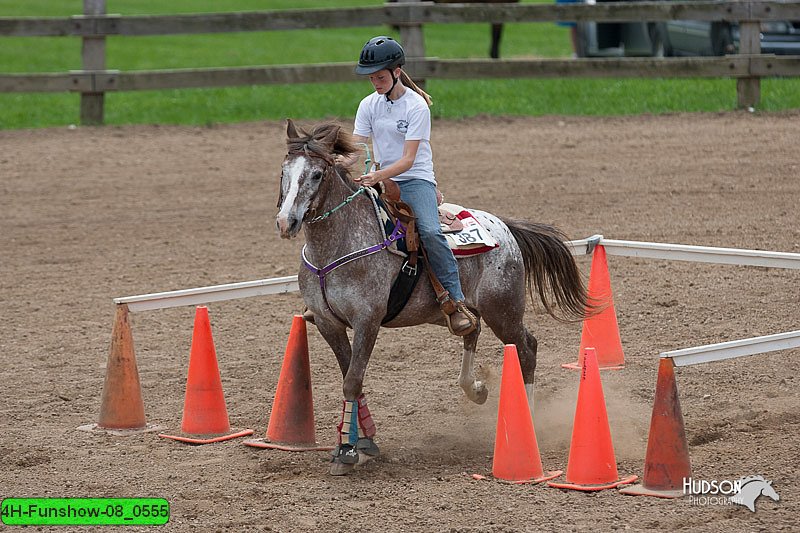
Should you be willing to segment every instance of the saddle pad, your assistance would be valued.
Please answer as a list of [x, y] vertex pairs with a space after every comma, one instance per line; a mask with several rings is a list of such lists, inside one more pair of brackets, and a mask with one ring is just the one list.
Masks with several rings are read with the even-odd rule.
[[[458, 219], [463, 227], [460, 231], [454, 232], [449, 229], [442, 228], [445, 236], [455, 257], [465, 257], [484, 253], [498, 247], [499, 243], [478, 221], [470, 212], [461, 206], [454, 204], [444, 203], [439, 206], [441, 220], [443, 212]], [[450, 218], [446, 214], [444, 218]]]

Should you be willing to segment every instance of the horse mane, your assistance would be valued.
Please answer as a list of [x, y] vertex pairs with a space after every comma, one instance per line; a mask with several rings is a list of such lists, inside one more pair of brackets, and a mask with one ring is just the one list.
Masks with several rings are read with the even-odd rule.
[[[332, 122], [327, 122], [315, 126], [308, 132], [299, 127], [295, 127], [296, 137], [287, 136], [287, 146], [290, 153], [304, 153], [316, 156], [333, 164], [335, 155], [340, 155], [347, 157], [356, 153], [358, 148], [351, 134], [343, 130], [341, 126]], [[349, 186], [353, 187], [349, 169], [336, 163], [335, 168], [337, 172]]]

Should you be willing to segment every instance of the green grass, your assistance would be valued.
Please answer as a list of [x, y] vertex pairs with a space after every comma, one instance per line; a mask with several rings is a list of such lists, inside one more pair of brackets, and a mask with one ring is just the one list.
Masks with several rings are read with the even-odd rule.
[[[435, 101], [432, 111], [436, 118], [457, 118], [481, 114], [517, 115], [607, 115], [728, 110], [736, 108], [735, 79], [583, 79], [565, 78], [537, 80], [430, 80], [427, 87]], [[108, 37], [107, 42], [107, 68], [125, 71], [140, 70], [354, 61], [362, 44], [372, 35], [393, 32], [388, 27], [147, 37]], [[173, 124], [204, 124], [286, 118], [352, 117], [357, 101], [371, 90], [369, 83], [355, 79], [353, 83], [239, 87], [234, 88], [106, 93], [106, 124], [152, 123]], [[108, 0], [108, 13], [141, 14], [260, 10], [344, 6], [380, 5], [383, 0], [239, 0], [223, 2], [216, 0]], [[80, 38], [0, 38], [0, 73], [63, 72], [80, 68]], [[19, 94], [0, 93], [0, 128], [46, 127], [78, 123], [79, 95], [63, 93]], [[567, 29], [549, 24], [507, 24], [502, 46], [503, 57], [568, 57], [571, 53]], [[487, 24], [426, 25], [426, 55], [441, 58], [486, 58], [489, 44], [489, 29]], [[0, 0], [0, 16], [65, 16], [81, 12], [82, 0]], [[762, 110], [800, 109], [800, 79], [767, 79], [762, 82]]]

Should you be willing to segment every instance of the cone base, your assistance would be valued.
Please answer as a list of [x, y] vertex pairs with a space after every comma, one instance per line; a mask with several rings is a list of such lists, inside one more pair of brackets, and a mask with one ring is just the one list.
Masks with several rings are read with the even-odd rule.
[[259, 439], [253, 439], [245, 441], [244, 444], [251, 447], [266, 449], [274, 449], [284, 451], [298, 452], [309, 451], [329, 451], [334, 449], [334, 446], [323, 446], [316, 443], [279, 443], [270, 441], [264, 437]]
[[570, 483], [558, 483], [548, 482], [548, 486], [555, 488], [576, 490], [583, 491], [597, 491], [614, 488], [634, 482], [639, 477], [636, 475], [632, 475], [607, 484], [593, 485], [586, 485]]
[[[573, 370], [582, 370], [580, 365], [578, 361], [571, 363], [565, 363], [560, 366], [563, 368]], [[601, 370], [621, 370], [625, 368], [624, 364], [620, 365], [604, 366], [600, 365], [599, 368]]]
[[97, 423], [82, 425], [76, 428], [78, 430], [98, 434], [103, 434], [115, 436], [130, 436], [145, 433], [160, 431], [166, 428], [165, 427], [156, 425], [148, 424], [140, 428], [108, 428], [99, 426]]
[[536, 484], [551, 480], [556, 478], [562, 475], [564, 471], [558, 470], [560, 471], [551, 471], [545, 472], [539, 477], [530, 479], [518, 480], [508, 480], [501, 478], [494, 478], [498, 481], [506, 483], [515, 484]]
[[675, 489], [671, 490], [667, 490], [649, 489], [642, 484], [638, 484], [628, 487], [621, 488], [619, 492], [623, 494], [637, 496], [648, 496], [672, 499], [677, 498], [681, 498], [685, 496], [684, 491]]
[[159, 434], [158, 436], [162, 438], [170, 439], [189, 444], [202, 445], [230, 440], [241, 437], [252, 435], [255, 431], [249, 428], [229, 434], [203, 437], [194, 437], [186, 435], [177, 435]]

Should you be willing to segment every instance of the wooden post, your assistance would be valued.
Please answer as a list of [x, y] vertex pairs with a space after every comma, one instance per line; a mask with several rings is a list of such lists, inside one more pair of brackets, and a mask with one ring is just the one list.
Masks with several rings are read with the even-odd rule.
[[[425, 54], [424, 37], [422, 25], [418, 23], [404, 23], [399, 25], [401, 41], [407, 59], [425, 59]], [[425, 89], [425, 79], [420, 77], [415, 77], [414, 80], [420, 88]], [[398, 5], [409, 4], [418, 4], [421, 0], [399, 0]]]
[[[741, 21], [740, 26], [740, 45], [739, 54], [749, 56], [761, 54], [760, 33], [760, 23], [757, 21]], [[746, 77], [737, 79], [737, 95], [738, 107], [743, 108], [755, 107], [760, 104], [760, 77]]]
[[[105, 46], [105, 37], [87, 36], [82, 39], [82, 71], [102, 71], [106, 69]], [[82, 92], [81, 97], [80, 119], [82, 125], [102, 125], [104, 121], [104, 92]], [[106, 0], [83, 0], [84, 15], [106, 15]]]

